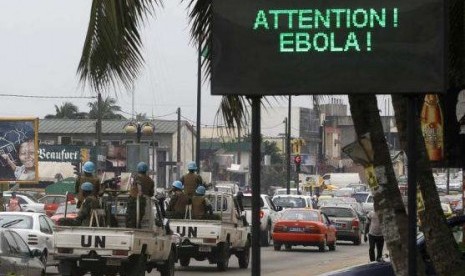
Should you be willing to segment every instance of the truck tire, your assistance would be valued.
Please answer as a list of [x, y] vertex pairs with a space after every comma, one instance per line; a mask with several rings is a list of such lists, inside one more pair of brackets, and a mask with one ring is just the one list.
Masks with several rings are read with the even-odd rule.
[[180, 265], [183, 267], [185, 267], [189, 266], [190, 262], [190, 257], [180, 257], [179, 262], [180, 260]]
[[229, 249], [229, 243], [222, 242], [218, 244], [218, 254], [217, 267], [219, 271], [226, 271], [229, 265], [229, 260], [230, 256]]
[[145, 254], [139, 254], [141, 255], [131, 256], [129, 262], [126, 263], [121, 267], [120, 276], [145, 276], [146, 266], [146, 260], [147, 258]]
[[158, 269], [160, 273], [161, 276], [174, 276], [175, 266], [175, 248], [172, 248], [169, 256], [167, 261]]
[[250, 242], [248, 239], [247, 241], [243, 251], [238, 252], [236, 256], [237, 256], [239, 265], [240, 268], [244, 269], [248, 268], [250, 259]]

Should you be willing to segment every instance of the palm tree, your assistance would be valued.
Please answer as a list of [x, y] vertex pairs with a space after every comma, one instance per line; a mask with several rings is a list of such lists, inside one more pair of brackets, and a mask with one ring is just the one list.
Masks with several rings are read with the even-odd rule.
[[59, 106], [55, 105], [55, 110], [56, 114], [55, 115], [49, 114], [44, 117], [47, 119], [55, 118], [64, 119], [73, 119], [77, 118], [80, 113], [79, 114], [78, 108], [77, 106], [70, 102], [66, 102]]
[[[117, 105], [116, 104], [116, 100], [113, 98], [109, 97], [104, 99], [101, 103], [101, 118], [104, 119], [124, 119], [124, 116], [123, 116], [117, 112], [121, 112], [121, 107]], [[96, 101], [94, 102], [89, 102], [88, 105], [90, 108], [89, 115], [89, 119], [97, 119], [98, 115], [98, 102]]]
[[[131, 88], [133, 82], [139, 74], [144, 61], [141, 52], [142, 43], [139, 29], [146, 16], [152, 13], [155, 5], [159, 5], [160, 1], [141, 0], [125, 1], [110, 1], [94, 0], [92, 5], [90, 22], [81, 59], [79, 64], [78, 71], [82, 83], [88, 83], [94, 91], [99, 92], [107, 90], [109, 86], [123, 85], [127, 88]], [[367, 132], [371, 133], [373, 146], [375, 150], [375, 166], [385, 169], [379, 171], [379, 179], [383, 180], [383, 188], [375, 196], [375, 205], [385, 226], [391, 230], [386, 233], [387, 245], [392, 256], [395, 270], [398, 275], [407, 275], [407, 238], [406, 231], [407, 219], [393, 171], [388, 149], [381, 125], [376, 103], [375, 96], [350, 96], [349, 98], [357, 134], [361, 135]], [[189, 0], [189, 14], [190, 18], [192, 39], [199, 48], [209, 56], [211, 51], [206, 51], [210, 40], [210, 26], [212, 15], [211, 0]], [[223, 114], [223, 119], [228, 126], [242, 126], [247, 118], [247, 100], [239, 96], [224, 96], [217, 114]], [[203, 68], [208, 76], [210, 68], [210, 59], [206, 58], [203, 62]], [[427, 244], [433, 252], [444, 252], [444, 250], [437, 250], [439, 245], [435, 243]], [[450, 271], [463, 271], [458, 269], [460, 263], [455, 262], [450, 264]], [[435, 229], [433, 223], [439, 224], [445, 222], [425, 220], [425, 224], [432, 223], [430, 229]], [[438, 231], [434, 236], [449, 235]], [[436, 260], [441, 258], [433, 258], [434, 263], [437, 267]]]

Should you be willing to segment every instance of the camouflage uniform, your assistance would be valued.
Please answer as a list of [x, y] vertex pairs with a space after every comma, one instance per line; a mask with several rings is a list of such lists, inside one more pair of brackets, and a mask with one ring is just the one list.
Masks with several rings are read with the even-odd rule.
[[96, 177], [95, 177], [91, 174], [86, 173], [82, 176], [79, 176], [76, 180], [75, 187], [75, 191], [77, 195], [78, 202], [77, 203], [77, 208], [81, 208], [80, 207], [84, 199], [81, 188], [80, 188], [83, 183], [88, 182], [92, 183], [94, 188], [93, 187], [92, 195], [96, 198], [98, 198], [100, 194], [100, 180]]
[[[130, 196], [128, 200], [126, 219], [126, 227], [133, 228], [140, 228], [144, 225], [144, 227], [149, 229], [153, 228], [153, 214], [151, 202], [151, 198], [154, 194], [154, 181], [148, 176], [144, 174], [139, 174], [134, 178], [134, 182], [130, 190]], [[137, 215], [137, 197], [139, 197], [139, 209], [140, 217], [139, 225], [136, 227]]]
[[189, 200], [188, 196], [181, 191], [177, 190], [179, 191], [175, 191], [173, 195], [171, 196], [167, 211], [169, 212], [176, 217], [183, 217], [185, 213]]
[[192, 199], [192, 218], [195, 219], [202, 219], [206, 218], [207, 210], [211, 210], [211, 204], [208, 199], [204, 196], [199, 195], [195, 195]]
[[[79, 212], [77, 217], [76, 218], [77, 221], [81, 223], [81, 226], [89, 226], [92, 212], [92, 210], [101, 208], [99, 202], [95, 196], [91, 195], [90, 195], [86, 197], [85, 197], [82, 203], [82, 205]], [[91, 225], [94, 226], [96, 225]]]
[[190, 172], [181, 177], [180, 181], [183, 183], [184, 187], [184, 191], [189, 198], [191, 198], [194, 196], [196, 188], [201, 185], [203, 185], [203, 181], [202, 177], [194, 172]]

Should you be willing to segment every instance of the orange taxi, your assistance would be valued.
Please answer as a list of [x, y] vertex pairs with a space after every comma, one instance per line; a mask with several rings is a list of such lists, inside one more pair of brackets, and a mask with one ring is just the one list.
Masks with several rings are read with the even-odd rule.
[[274, 246], [274, 250], [279, 251], [283, 244], [288, 251], [295, 245], [312, 246], [317, 246], [320, 252], [324, 252], [327, 246], [331, 252], [336, 249], [336, 228], [330, 222], [326, 215], [325, 215], [318, 210], [303, 208], [293, 208], [284, 210], [279, 218], [275, 223], [272, 234]]

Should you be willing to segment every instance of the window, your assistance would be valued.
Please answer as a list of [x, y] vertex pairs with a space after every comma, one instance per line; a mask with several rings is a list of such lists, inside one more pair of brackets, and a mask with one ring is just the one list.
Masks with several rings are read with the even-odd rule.
[[30, 250], [28, 246], [22, 238], [15, 232], [11, 232], [11, 234], [16, 242], [17, 245], [20, 253], [23, 256], [30, 256]]
[[59, 144], [64, 145], [71, 145], [72, 143], [72, 138], [69, 136], [59, 136], [58, 139]]
[[40, 216], [39, 218], [40, 230], [42, 233], [51, 234], [52, 234], [52, 230], [48, 224], [48, 223], [44, 217], [45, 216]]
[[17, 244], [15, 240], [12, 235], [12, 232], [10, 231], [5, 231], [4, 233], [4, 237], [6, 241], [7, 245], [6, 249], [8, 253], [8, 255], [20, 255], [20, 249]]

